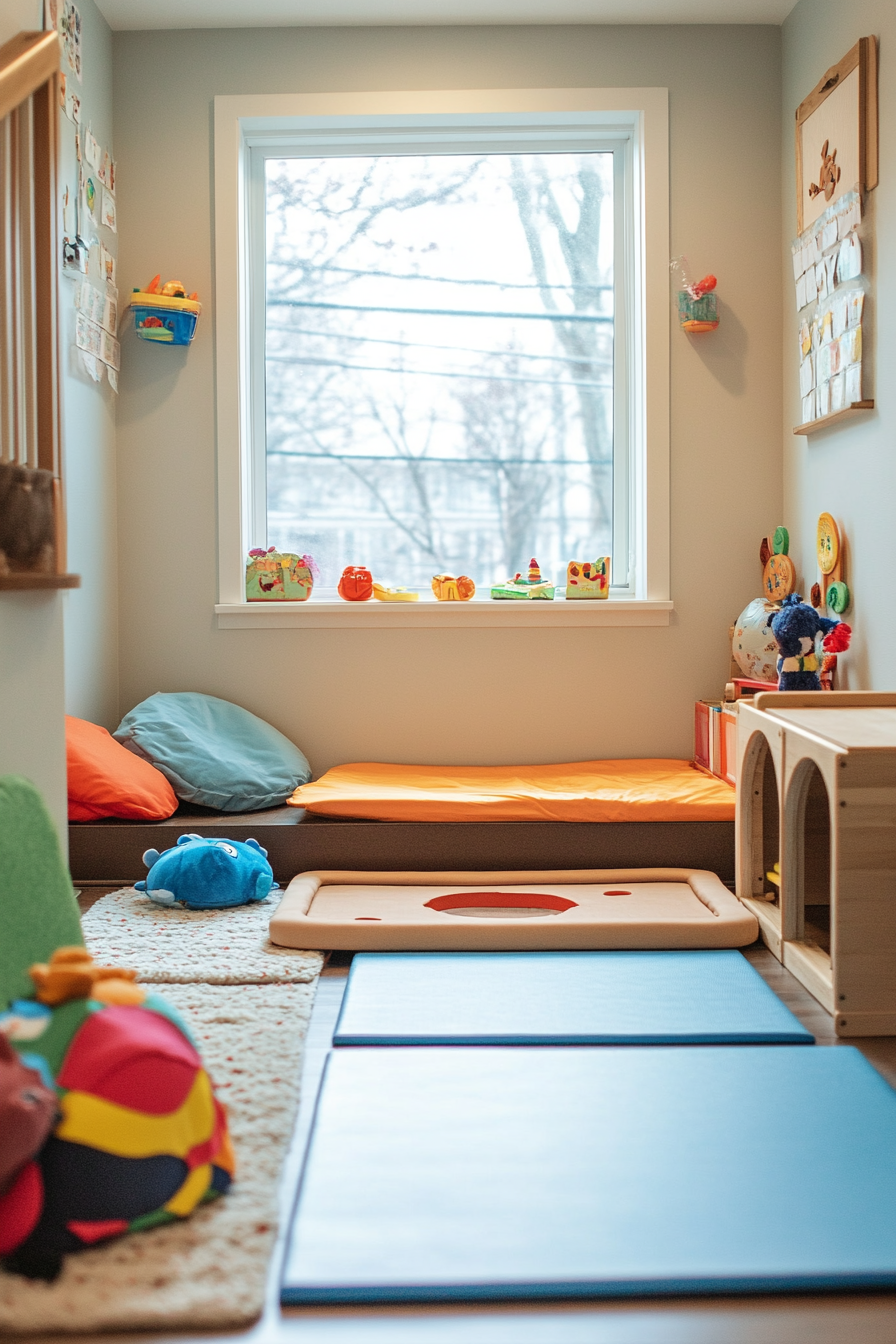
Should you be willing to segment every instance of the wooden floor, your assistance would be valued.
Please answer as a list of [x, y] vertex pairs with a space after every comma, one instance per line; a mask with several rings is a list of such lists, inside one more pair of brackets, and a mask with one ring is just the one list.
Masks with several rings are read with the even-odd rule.
[[[271, 1266], [267, 1307], [263, 1318], [252, 1330], [224, 1335], [108, 1335], [96, 1339], [95, 1344], [171, 1343], [175, 1340], [223, 1339], [239, 1344], [749, 1344], [896, 1344], [896, 1294], [843, 1294], [816, 1296], [639, 1300], [622, 1303], [558, 1303], [528, 1307], [495, 1305], [414, 1307], [279, 1309], [277, 1287], [283, 1247], [281, 1240]], [[345, 987], [349, 957], [337, 953], [321, 976], [307, 1043], [300, 1113], [283, 1180], [284, 1224], [294, 1196], [320, 1076]], [[824, 1047], [855, 1043], [892, 1086], [896, 1087], [896, 1037], [840, 1041], [833, 1033], [830, 1016], [759, 943], [744, 953], [768, 983]], [[768, 1142], [787, 1118], [768, 1115]], [[94, 888], [79, 899], [83, 910], [104, 892]], [[30, 1337], [34, 1344], [48, 1344], [49, 1337]]]

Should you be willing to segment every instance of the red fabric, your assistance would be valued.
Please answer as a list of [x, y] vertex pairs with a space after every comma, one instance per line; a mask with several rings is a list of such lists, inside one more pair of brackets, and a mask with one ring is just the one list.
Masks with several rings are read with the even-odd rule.
[[851, 627], [843, 622], [838, 622], [823, 641], [823, 646], [826, 651], [834, 653], [845, 651], [849, 648], [851, 636]]
[[202, 1064], [194, 1048], [173, 1024], [160, 1015], [140, 1007], [112, 1006], [90, 1016], [77, 1034], [66, 1056], [57, 1080], [60, 1087], [86, 1092], [127, 1108], [153, 1115], [169, 1114], [183, 1105]]
[[177, 799], [167, 778], [152, 765], [117, 743], [105, 728], [66, 715], [66, 742], [68, 783], [69, 821], [89, 821], [107, 817], [159, 820], [170, 817], [177, 808]]
[[68, 1230], [76, 1236], [84, 1243], [89, 1245], [127, 1232], [130, 1224], [122, 1220], [104, 1220], [90, 1221], [70, 1220], [66, 1225]]
[[43, 1183], [40, 1169], [35, 1161], [31, 1161], [23, 1169], [10, 1189], [4, 1195], [0, 1195], [0, 1255], [7, 1255], [17, 1248], [31, 1233], [39, 1220], [43, 1205]]

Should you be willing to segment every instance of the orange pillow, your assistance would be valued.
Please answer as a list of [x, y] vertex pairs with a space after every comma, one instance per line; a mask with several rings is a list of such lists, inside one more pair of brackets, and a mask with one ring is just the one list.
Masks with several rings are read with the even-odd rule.
[[89, 821], [109, 817], [160, 820], [172, 816], [179, 802], [169, 782], [159, 770], [115, 741], [106, 728], [66, 715], [66, 740], [68, 787], [68, 816], [70, 821]]

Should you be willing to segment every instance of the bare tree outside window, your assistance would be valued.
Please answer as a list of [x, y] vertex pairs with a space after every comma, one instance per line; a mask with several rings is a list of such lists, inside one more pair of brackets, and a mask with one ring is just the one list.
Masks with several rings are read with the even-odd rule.
[[427, 589], [433, 572], [465, 572], [482, 585], [509, 576], [536, 554], [546, 576], [562, 582], [568, 560], [611, 553], [613, 520], [613, 154], [606, 152], [266, 159], [266, 418], [269, 545], [316, 554], [325, 586], [334, 586], [345, 564], [368, 564], [379, 580]]

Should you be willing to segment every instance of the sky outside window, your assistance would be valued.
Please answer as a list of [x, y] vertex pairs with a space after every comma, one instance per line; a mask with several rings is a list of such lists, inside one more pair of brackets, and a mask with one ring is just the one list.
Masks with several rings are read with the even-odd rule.
[[269, 545], [316, 555], [325, 587], [334, 587], [345, 564], [367, 564], [379, 581], [428, 589], [435, 572], [468, 573], [479, 585], [506, 578], [538, 556], [544, 576], [565, 583], [566, 562], [611, 553], [613, 515], [613, 155], [609, 152], [300, 158], [266, 160], [266, 435]]

